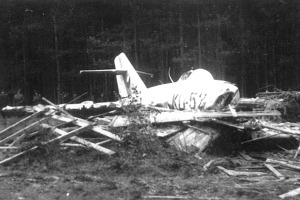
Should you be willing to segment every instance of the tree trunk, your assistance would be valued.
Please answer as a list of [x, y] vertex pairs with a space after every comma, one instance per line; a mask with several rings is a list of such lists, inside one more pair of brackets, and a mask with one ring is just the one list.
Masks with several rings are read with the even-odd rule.
[[245, 54], [245, 44], [244, 33], [244, 29], [245, 25], [242, 16], [243, 11], [241, 6], [240, 4], [239, 17], [239, 27], [240, 39], [239, 43], [240, 47], [240, 58], [242, 63], [241, 76], [241, 97], [245, 97], [246, 93], [246, 71]]
[[201, 34], [200, 19], [200, 14], [198, 9], [197, 12], [197, 25], [198, 41], [198, 66], [201, 67]]
[[265, 60], [264, 65], [265, 73], [264, 71], [265, 79], [265, 83], [264, 83], [266, 87], [269, 85], [269, 79], [268, 81], [269, 76], [268, 63], [268, 55], [267, 44], [267, 40], [268, 38], [266, 33], [265, 37], [264, 46], [265, 53], [264, 51], [264, 62]]
[[135, 69], [138, 69], [139, 68], [138, 53], [138, 49], [137, 34], [137, 20], [135, 16], [134, 17], [134, 44], [135, 60]]
[[184, 48], [183, 33], [183, 25], [182, 12], [180, 7], [179, 16], [179, 35], [180, 39], [179, 37], [180, 53], [180, 70], [183, 70], [184, 66]]
[[216, 61], [217, 65], [216, 67], [216, 71], [218, 74], [220, 79], [224, 79], [224, 75], [223, 62], [222, 60], [223, 58], [221, 53], [223, 52], [222, 46], [221, 31], [221, 19], [220, 15], [217, 14], [217, 36], [216, 53]]
[[272, 69], [273, 73], [273, 80], [275, 87], [277, 84], [277, 82], [276, 73], [277, 75], [276, 70], [276, 66], [277, 68], [276, 63], [276, 54], [275, 49], [276, 47], [274, 43], [273, 42], [272, 50], [273, 64], [273, 71]]
[[58, 56], [59, 56], [58, 49], [58, 42], [57, 31], [57, 27], [56, 16], [53, 16], [54, 30], [55, 47], [55, 51], [56, 59], [55, 57], [56, 63], [57, 80], [57, 89], [56, 87], [57, 91], [56, 90], [57, 94], [57, 102], [59, 105], [60, 101], [60, 97], [61, 89], [60, 83], [61, 81], [60, 74], [61, 76], [60, 71], [59, 59]]
[[27, 72], [26, 65], [26, 57], [25, 42], [25, 26], [23, 23], [22, 38], [22, 47], [23, 61], [22, 59], [23, 63], [23, 77], [24, 75], [23, 79], [24, 83], [23, 81], [24, 86], [23, 84], [24, 89], [23, 94], [24, 92], [24, 102], [26, 106], [27, 100], [27, 77], [26, 70]]
[[161, 81], [164, 83], [165, 83], [164, 77], [165, 73], [164, 66], [165, 68], [164, 55], [164, 51], [163, 46], [164, 48], [163, 41], [161, 41], [160, 53], [161, 55], [161, 64], [159, 72], [160, 80]]

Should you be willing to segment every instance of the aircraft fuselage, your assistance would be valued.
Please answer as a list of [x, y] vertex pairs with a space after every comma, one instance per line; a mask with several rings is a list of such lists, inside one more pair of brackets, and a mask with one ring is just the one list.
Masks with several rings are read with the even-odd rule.
[[210, 73], [207, 71], [202, 69], [198, 69], [191, 72], [188, 75], [184, 74], [177, 82], [160, 85], [153, 87], [149, 88], [141, 94], [141, 100], [142, 104], [147, 104], [166, 107], [173, 109], [184, 110], [199, 110], [220, 109], [227, 106], [229, 104], [233, 104], [238, 102], [239, 96], [239, 92], [238, 88], [234, 85], [226, 81], [214, 80]]

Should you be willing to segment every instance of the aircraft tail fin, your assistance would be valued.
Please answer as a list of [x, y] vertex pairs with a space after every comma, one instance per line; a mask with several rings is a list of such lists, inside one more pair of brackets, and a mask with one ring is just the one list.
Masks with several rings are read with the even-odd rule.
[[122, 98], [130, 96], [136, 93], [144, 92], [147, 88], [135, 69], [134, 68], [124, 53], [121, 53], [116, 57], [114, 61], [116, 70], [126, 70], [126, 73], [122, 73], [117, 75], [117, 81], [119, 93], [120, 97]]

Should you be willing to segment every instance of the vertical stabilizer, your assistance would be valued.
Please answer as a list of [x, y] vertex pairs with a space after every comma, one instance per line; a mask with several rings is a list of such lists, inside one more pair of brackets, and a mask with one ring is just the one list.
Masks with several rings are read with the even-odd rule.
[[133, 88], [135, 88], [138, 93], [145, 91], [147, 89], [144, 83], [141, 79], [137, 72], [132, 65], [124, 53], [120, 53], [114, 60], [116, 70], [125, 70], [128, 72], [117, 75], [117, 82], [118, 86], [119, 94], [122, 98], [127, 97], [133, 94], [134, 93]]

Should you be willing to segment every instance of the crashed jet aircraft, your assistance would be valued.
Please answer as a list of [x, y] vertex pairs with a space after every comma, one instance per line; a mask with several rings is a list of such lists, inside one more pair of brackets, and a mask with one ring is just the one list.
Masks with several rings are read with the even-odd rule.
[[169, 83], [147, 88], [142, 80], [124, 53], [122, 53], [116, 57], [114, 61], [116, 69], [98, 70], [81, 70], [80, 73], [114, 73], [117, 75], [117, 79], [119, 94], [121, 98], [127, 98], [138, 93], [139, 100], [142, 105], [150, 105], [166, 107], [178, 110], [219, 110], [225, 108], [229, 105], [233, 105], [237, 103], [240, 96], [238, 88], [234, 85], [228, 82], [214, 79], [212, 75], [207, 71], [203, 69], [190, 70], [182, 75], [177, 82]]

